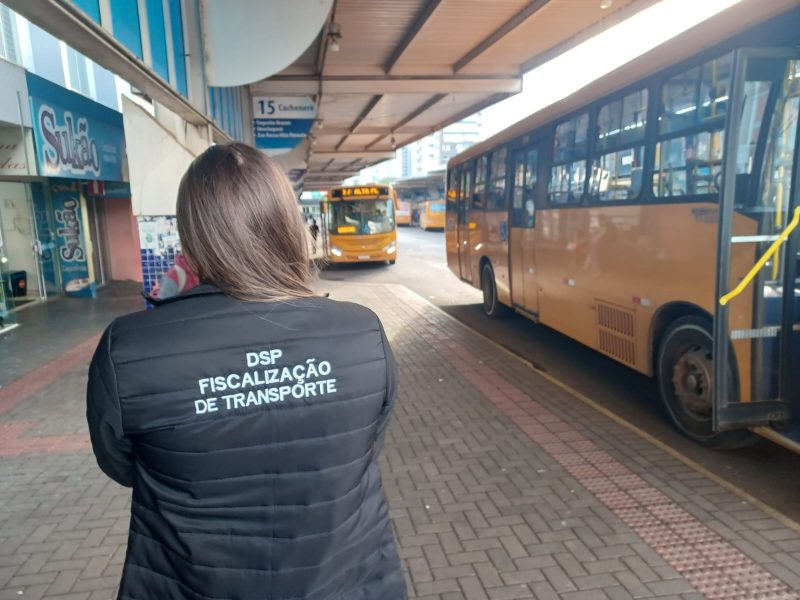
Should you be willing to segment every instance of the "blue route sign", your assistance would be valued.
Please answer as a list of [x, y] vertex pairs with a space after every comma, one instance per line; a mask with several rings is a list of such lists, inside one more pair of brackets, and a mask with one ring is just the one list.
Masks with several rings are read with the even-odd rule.
[[274, 96], [258, 96], [253, 98], [253, 121], [255, 145], [273, 155], [285, 153], [297, 146], [306, 138], [316, 119], [316, 105], [310, 97]]

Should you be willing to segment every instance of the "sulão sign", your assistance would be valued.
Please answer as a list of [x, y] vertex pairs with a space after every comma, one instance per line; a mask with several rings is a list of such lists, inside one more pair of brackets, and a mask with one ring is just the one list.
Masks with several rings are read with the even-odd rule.
[[123, 162], [125, 151], [125, 140], [121, 114], [115, 111], [29, 73], [27, 75], [37, 159], [40, 175], [91, 180], [121, 181], [123, 177]]
[[253, 122], [255, 145], [269, 154], [274, 155], [285, 153], [297, 146], [306, 138], [316, 118], [316, 105], [311, 98], [303, 96], [299, 97], [287, 96], [258, 96], [253, 98]]

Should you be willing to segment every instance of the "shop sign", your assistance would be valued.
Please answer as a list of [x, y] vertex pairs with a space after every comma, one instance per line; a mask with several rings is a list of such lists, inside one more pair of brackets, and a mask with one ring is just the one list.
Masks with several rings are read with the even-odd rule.
[[[0, 175], [4, 176], [25, 175], [36, 175], [29, 168], [26, 158], [26, 152], [25, 147], [22, 141], [22, 135], [19, 127], [13, 128], [0, 128]], [[32, 146], [30, 146], [30, 135], [27, 135], [29, 146], [29, 150], [32, 155]]]
[[51, 195], [55, 219], [57, 256], [59, 261], [63, 288], [65, 293], [72, 296], [96, 297], [96, 285], [90, 271], [89, 260], [84, 229], [84, 214], [78, 182], [62, 180], [51, 183]]
[[123, 180], [123, 161], [125, 150], [125, 141], [121, 114], [117, 112], [29, 73], [28, 84], [36, 149], [36, 157], [41, 175], [89, 180], [102, 180], [119, 181]]
[[285, 153], [294, 148], [306, 138], [316, 119], [316, 105], [310, 97], [277, 96], [273, 97], [258, 96], [253, 98], [253, 121], [255, 145], [269, 154], [274, 155]]

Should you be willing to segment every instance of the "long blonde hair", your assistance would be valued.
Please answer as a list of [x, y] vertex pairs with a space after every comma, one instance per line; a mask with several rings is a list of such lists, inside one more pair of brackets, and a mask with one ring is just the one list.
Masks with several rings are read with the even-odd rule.
[[177, 201], [177, 223], [182, 246], [188, 263], [202, 281], [215, 285], [228, 295], [242, 300], [261, 301], [311, 296], [309, 261], [305, 230], [292, 187], [282, 169], [259, 150], [241, 143], [212, 146], [194, 160], [181, 180]]

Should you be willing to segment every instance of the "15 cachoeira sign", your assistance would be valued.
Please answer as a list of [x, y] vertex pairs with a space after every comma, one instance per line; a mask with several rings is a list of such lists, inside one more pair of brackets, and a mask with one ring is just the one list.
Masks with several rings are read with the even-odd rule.
[[287, 152], [295, 147], [306, 138], [316, 119], [316, 105], [310, 97], [300, 96], [296, 97], [288, 96], [258, 96], [253, 98], [253, 121], [255, 145], [273, 155]]

